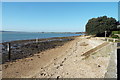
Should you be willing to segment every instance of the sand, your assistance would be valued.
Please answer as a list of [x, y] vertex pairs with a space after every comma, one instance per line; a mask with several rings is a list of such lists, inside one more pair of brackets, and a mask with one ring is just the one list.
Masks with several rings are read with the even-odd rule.
[[3, 67], [3, 78], [103, 78], [104, 76], [109, 62], [110, 56], [104, 57], [100, 57], [94, 56], [94, 58], [92, 57], [87, 58], [89, 59], [82, 59], [85, 57], [80, 55], [82, 55], [88, 51], [106, 42], [103, 41], [95, 38], [86, 39], [85, 37], [76, 37], [76, 39], [72, 41], [70, 41], [66, 43], [62, 46], [60, 46], [56, 48], [44, 51], [31, 57], [23, 59], [20, 59], [15, 62], [10, 62], [2, 65]]

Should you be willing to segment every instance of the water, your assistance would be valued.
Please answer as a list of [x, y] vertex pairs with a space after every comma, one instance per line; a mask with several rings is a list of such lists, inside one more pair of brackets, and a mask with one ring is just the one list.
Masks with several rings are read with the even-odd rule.
[[2, 35], [2, 40], [0, 40], [0, 44], [2, 42], [6, 42], [18, 40], [24, 40], [33, 39], [40, 38], [38, 39], [42, 38], [46, 38], [57, 37], [61, 37], [74, 36], [82, 35], [83, 34], [79, 34], [65, 33], [34, 33], [30, 32], [32, 33], [28, 32], [0, 32], [0, 35]]

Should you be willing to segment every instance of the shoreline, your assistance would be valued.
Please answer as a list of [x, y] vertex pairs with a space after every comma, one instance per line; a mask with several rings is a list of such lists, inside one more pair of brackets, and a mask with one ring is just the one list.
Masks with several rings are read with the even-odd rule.
[[[94, 48], [104, 43], [105, 41], [93, 39], [88, 39], [80, 37], [76, 37], [75, 39], [66, 43], [62, 46], [57, 47], [49, 50], [44, 51], [27, 58], [22, 59], [18, 59], [16, 62], [12, 62], [6, 63], [2, 65], [3, 67], [3, 78], [57, 78], [59, 75], [61, 79], [62, 78], [103, 78], [107, 67], [107, 65], [109, 61], [109, 56], [110, 55], [106, 54], [108, 56], [104, 56], [101, 54], [95, 54], [91, 56], [90, 57], [83, 60], [84, 57], [82, 56], [81, 55]], [[70, 66], [72, 67], [69, 67]]]
[[[16, 40], [5, 42], [0, 43], [0, 45], [4, 44], [5, 43], [13, 43], [22, 42], [35, 41], [37, 40], [35, 39], [27, 39], [23, 40]], [[39, 41], [45, 40], [56, 39], [64, 38], [71, 37], [78, 37], [76, 36], [67, 36], [65, 37], [56, 37], [44, 38], [38, 38]], [[83, 35], [79, 35], [77, 36], [81, 36]]]
[[48, 38], [42, 39], [38, 39], [38, 42], [35, 41], [35, 39], [29, 40], [24, 40], [14, 41], [2, 43], [3, 47], [2, 45], [2, 59], [3, 57], [2, 63], [9, 62], [8, 58], [7, 45], [9, 42], [11, 45], [11, 61], [14, 61], [18, 59], [25, 58], [30, 56], [34, 56], [33, 55], [49, 49], [56, 48], [54, 47], [65, 45], [63, 44], [72, 40], [74, 40], [75, 37], [78, 37], [76, 36], [71, 36], [69, 37], [58, 37]]
[[[16, 34], [4, 34], [2, 35], [3, 37], [1, 41], [0, 40], [0, 45], [2, 43], [15, 41], [19, 41], [23, 40], [24, 41], [29, 40], [33, 40], [37, 38], [41, 39], [52, 38], [61, 37], [65, 37], [78, 36], [83, 35], [85, 34], [79, 33], [80, 34], [67, 33], [63, 33], [59, 34], [57, 33], [56, 35], [52, 33], [53, 34], [49, 33], [51, 34], [46, 33], [48, 34], [44, 33], [42, 33], [42, 35], [38, 33], [34, 34], [32, 34], [32, 33], [28, 35], [29, 34], [25, 34], [21, 33], [23, 34], [19, 34], [15, 36], [14, 35]], [[45, 35], [44, 36], [44, 34], [45, 34]], [[67, 34], [67, 35], [66, 36], [66, 34]], [[29, 36], [30, 35], [32, 36]], [[8, 36], [8, 37], [7, 38], [7, 36]]]

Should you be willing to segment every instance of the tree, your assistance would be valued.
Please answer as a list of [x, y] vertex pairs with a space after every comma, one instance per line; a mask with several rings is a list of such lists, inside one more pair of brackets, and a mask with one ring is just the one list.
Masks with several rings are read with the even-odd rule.
[[107, 31], [107, 36], [108, 36], [112, 33], [110, 32], [117, 29], [117, 23], [116, 19], [111, 17], [109, 19], [107, 16], [103, 16], [103, 17], [94, 18], [90, 19], [86, 25], [86, 33], [89, 35], [104, 36], [104, 32]]

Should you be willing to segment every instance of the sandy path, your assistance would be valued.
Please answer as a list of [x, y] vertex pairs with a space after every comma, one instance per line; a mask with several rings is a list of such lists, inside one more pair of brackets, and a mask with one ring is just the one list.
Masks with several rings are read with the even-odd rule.
[[17, 61], [12, 63], [8, 63], [3, 65], [3, 76], [4, 78], [8, 77], [17, 78], [32, 78], [30, 77], [37, 78], [73, 78], [100, 78], [104, 77], [104, 73], [105, 74], [109, 59], [109, 55], [108, 57], [100, 57], [98, 58], [96, 57], [83, 60], [82, 54], [99, 45], [105, 42], [102, 42], [104, 41], [93, 39], [86, 39], [78, 37], [76, 39], [65, 44], [64, 46], [58, 47], [54, 49], [48, 50], [36, 55], [29, 58], [23, 59]]

